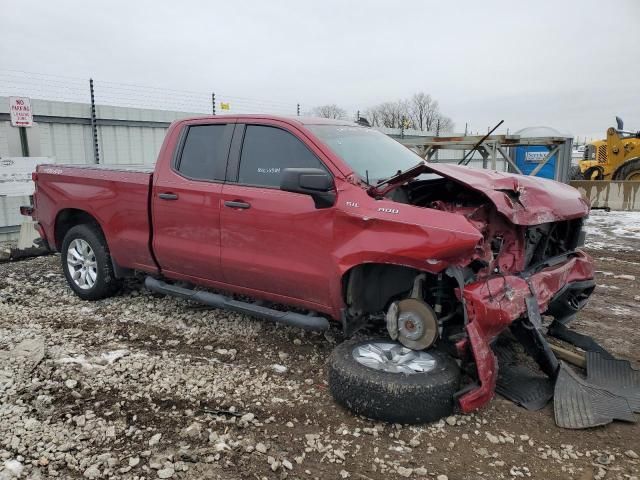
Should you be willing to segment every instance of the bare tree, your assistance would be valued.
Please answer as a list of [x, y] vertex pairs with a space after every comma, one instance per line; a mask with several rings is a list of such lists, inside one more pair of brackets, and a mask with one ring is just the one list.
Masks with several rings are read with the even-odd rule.
[[365, 111], [365, 116], [373, 126], [393, 128], [398, 128], [415, 129], [423, 131], [436, 132], [445, 132], [453, 129], [453, 123], [451, 119], [440, 112], [438, 102], [434, 100], [431, 96], [423, 92], [420, 92], [413, 95], [410, 99], [402, 100], [395, 102], [385, 102], [370, 108]]
[[313, 115], [320, 117], [334, 119], [346, 119], [347, 113], [345, 110], [334, 104], [325, 105], [316, 107], [312, 110]]
[[364, 111], [363, 115], [369, 122], [372, 126], [377, 127], [381, 126], [381, 113], [378, 107], [372, 107]]
[[411, 125], [411, 121], [408, 108], [408, 104], [406, 100], [401, 100], [394, 102], [385, 102], [371, 109], [377, 114], [378, 126], [381, 126], [389, 128], [399, 128], [403, 126], [408, 129]]
[[446, 116], [439, 113], [438, 112], [438, 117], [436, 120], [436, 127], [438, 127], [438, 119], [439, 121], [439, 127], [438, 129], [439, 133], [445, 132], [449, 132], [453, 130], [454, 126], [452, 119]]
[[435, 130], [435, 125], [438, 114], [438, 102], [433, 100], [431, 96], [422, 92], [420, 92], [413, 95], [413, 96], [409, 102], [410, 114], [416, 129], [423, 131], [426, 130], [428, 131]]

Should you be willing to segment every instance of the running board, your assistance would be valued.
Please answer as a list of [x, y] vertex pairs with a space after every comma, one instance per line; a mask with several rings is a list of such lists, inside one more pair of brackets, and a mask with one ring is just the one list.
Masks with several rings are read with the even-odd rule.
[[261, 318], [311, 331], [320, 331], [329, 329], [329, 322], [327, 318], [318, 316], [306, 315], [289, 311], [281, 311], [258, 305], [240, 301], [218, 294], [205, 291], [200, 291], [169, 284], [163, 281], [147, 276], [145, 280], [145, 287], [155, 292], [174, 296], [202, 303], [220, 309], [228, 310]]

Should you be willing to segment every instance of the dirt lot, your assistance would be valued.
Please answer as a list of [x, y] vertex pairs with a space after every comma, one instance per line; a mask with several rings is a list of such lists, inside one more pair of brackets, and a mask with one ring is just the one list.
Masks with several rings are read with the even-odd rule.
[[[458, 479], [501, 478], [588, 479], [637, 479], [640, 475], [640, 424], [617, 423], [587, 431], [570, 431], [555, 427], [551, 405], [539, 412], [528, 412], [499, 397], [483, 410], [471, 415], [457, 415], [435, 424], [415, 427], [383, 424], [356, 417], [334, 404], [325, 384], [325, 361], [340, 333], [309, 334], [233, 314], [206, 309], [170, 298], [156, 298], [133, 282], [116, 298], [93, 303], [81, 302], [66, 286], [56, 255], [0, 265], [0, 479], [21, 473], [21, 478], [209, 478], [232, 479], [260, 478], [377, 479], [409, 478]], [[573, 327], [593, 336], [618, 356], [640, 364], [638, 321], [640, 317], [640, 251], [590, 250], [596, 259], [598, 287], [592, 300]], [[28, 338], [44, 344], [44, 358], [37, 350], [22, 357], [13, 348]]]

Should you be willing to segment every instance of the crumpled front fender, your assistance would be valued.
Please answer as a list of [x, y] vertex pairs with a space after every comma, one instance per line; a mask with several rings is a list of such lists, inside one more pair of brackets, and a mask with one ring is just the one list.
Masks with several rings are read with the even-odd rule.
[[545, 268], [529, 275], [495, 275], [465, 286], [462, 292], [467, 315], [466, 331], [469, 340], [459, 348], [467, 348], [474, 358], [480, 386], [463, 394], [458, 400], [462, 411], [468, 412], [483, 406], [491, 400], [494, 395], [498, 371], [496, 358], [490, 346], [491, 342], [514, 321], [527, 315], [526, 299], [534, 294], [537, 301], [540, 313], [546, 312], [550, 303], [563, 289], [569, 283], [593, 279], [594, 275], [592, 259], [583, 251], [575, 251], [563, 262]]

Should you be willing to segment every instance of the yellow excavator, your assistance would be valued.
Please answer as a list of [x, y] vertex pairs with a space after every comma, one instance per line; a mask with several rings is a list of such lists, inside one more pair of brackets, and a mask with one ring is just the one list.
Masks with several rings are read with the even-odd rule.
[[617, 128], [610, 127], [607, 131], [607, 138], [587, 145], [584, 152], [584, 158], [579, 162], [580, 172], [585, 180], [627, 180], [640, 181], [640, 132], [625, 131], [621, 117], [616, 117]]

